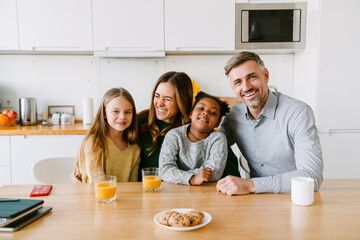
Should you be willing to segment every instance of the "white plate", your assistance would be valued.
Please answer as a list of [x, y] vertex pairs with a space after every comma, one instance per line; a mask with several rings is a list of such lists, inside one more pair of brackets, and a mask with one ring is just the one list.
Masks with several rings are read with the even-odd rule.
[[[175, 231], [189, 231], [197, 229], [202, 227], [206, 225], [211, 222], [212, 218], [210, 214], [206, 212], [202, 211], [204, 214], [204, 218], [201, 224], [195, 226], [185, 227], [174, 227], [168, 226], [161, 224], [160, 223], [158, 220], [161, 215], [165, 211], [157, 213], [154, 217], [154, 222], [158, 225], [165, 228]], [[195, 209], [183, 208], [177, 208], [179, 209], [175, 209], [165, 210], [168, 211], [175, 211], [181, 213], [185, 213]]]

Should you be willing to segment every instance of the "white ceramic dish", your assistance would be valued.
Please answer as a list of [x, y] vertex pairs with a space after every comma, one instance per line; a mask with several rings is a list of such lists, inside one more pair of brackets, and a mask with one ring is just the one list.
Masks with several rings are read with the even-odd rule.
[[[174, 227], [162, 225], [158, 220], [161, 215], [161, 214], [165, 211], [157, 213], [154, 217], [154, 222], [158, 225], [165, 228], [175, 231], [189, 231], [197, 229], [202, 227], [206, 225], [211, 222], [212, 218], [210, 214], [206, 212], [202, 211], [204, 214], [204, 218], [201, 224], [195, 226], [185, 227]], [[176, 209], [171, 209], [166, 211], [175, 211], [181, 213], [185, 213], [195, 209], [183, 208], [180, 208]]]

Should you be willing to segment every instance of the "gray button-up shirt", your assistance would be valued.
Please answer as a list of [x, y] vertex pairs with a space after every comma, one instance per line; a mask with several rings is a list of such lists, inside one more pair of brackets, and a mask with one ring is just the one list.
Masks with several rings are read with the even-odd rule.
[[230, 145], [236, 143], [243, 155], [247, 159], [250, 169], [250, 175], [253, 180], [255, 185], [256, 193], [269, 192], [280, 193], [278, 192], [287, 193], [291, 191], [291, 177], [306, 176], [314, 179], [315, 186], [315, 190], [318, 190], [322, 182], [323, 163], [320, 144], [314, 117], [312, 110], [308, 105], [298, 100], [289, 97], [280, 93], [274, 93], [270, 91], [267, 101], [257, 120], [253, 119], [245, 104], [241, 103], [234, 105], [226, 117], [225, 117], [220, 130], [224, 132]]

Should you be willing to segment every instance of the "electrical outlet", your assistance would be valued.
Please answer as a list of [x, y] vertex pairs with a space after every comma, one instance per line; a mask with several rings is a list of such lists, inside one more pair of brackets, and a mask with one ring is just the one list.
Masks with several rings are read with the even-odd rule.
[[3, 108], [12, 108], [14, 107], [14, 103], [13, 99], [9, 98], [0, 98], [0, 107]]

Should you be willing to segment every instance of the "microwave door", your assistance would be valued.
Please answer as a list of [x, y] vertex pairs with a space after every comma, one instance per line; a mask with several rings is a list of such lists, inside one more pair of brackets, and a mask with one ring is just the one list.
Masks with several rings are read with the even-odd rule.
[[293, 25], [294, 27], [293, 20], [294, 15], [293, 10], [254, 10], [249, 12], [248, 21], [248, 30], [249, 42], [293, 42]]
[[242, 17], [242, 25], [241, 23], [242, 28], [241, 41], [246, 43], [249, 42], [249, 34], [248, 36], [249, 30], [249, 11], [242, 11], [241, 15]]

